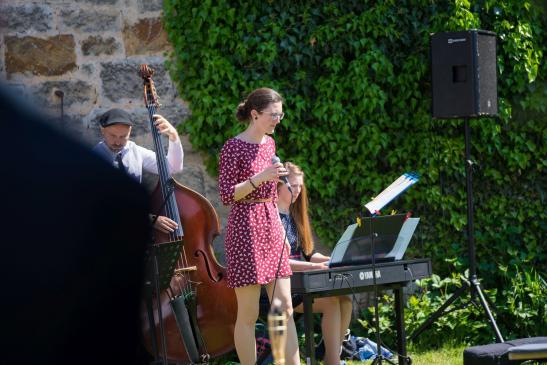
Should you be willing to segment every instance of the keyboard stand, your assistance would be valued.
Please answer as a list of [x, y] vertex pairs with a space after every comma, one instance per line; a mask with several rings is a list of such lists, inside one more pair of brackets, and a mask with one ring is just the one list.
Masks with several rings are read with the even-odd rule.
[[[338, 267], [325, 270], [294, 272], [291, 278], [291, 290], [293, 294], [303, 295], [306, 365], [316, 365], [313, 335], [313, 314], [312, 305], [315, 298], [345, 295], [362, 292], [373, 291], [371, 265], [355, 265], [357, 266]], [[399, 364], [409, 365], [411, 360], [407, 357], [406, 348], [406, 336], [404, 322], [404, 304], [403, 289], [413, 281], [431, 276], [431, 259], [421, 259], [403, 260], [376, 264], [378, 290], [392, 290], [394, 294], [394, 308], [396, 316], [397, 344], [397, 349]]]
[[[343, 289], [333, 289], [333, 291], [326, 293], [303, 294], [305, 341], [306, 365], [313, 365], [317, 364], [315, 357], [314, 331], [313, 318], [313, 311], [312, 307], [314, 298], [323, 297], [344, 295], [351, 294], [351, 290]], [[402, 284], [378, 285], [378, 290], [393, 290], [394, 296], [394, 308], [396, 316], [397, 344], [398, 364], [410, 364], [406, 351], [406, 333], [404, 323], [403, 287], [409, 283]], [[354, 292], [374, 291], [372, 287], [369, 288], [364, 287], [360, 288], [354, 288]]]

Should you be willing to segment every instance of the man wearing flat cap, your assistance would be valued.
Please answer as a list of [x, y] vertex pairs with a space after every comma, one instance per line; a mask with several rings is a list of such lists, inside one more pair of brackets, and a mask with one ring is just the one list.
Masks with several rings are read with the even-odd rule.
[[[108, 111], [100, 117], [99, 122], [103, 140], [94, 147], [94, 151], [118, 168], [140, 182], [142, 181], [142, 170], [156, 174], [158, 172], [155, 152], [140, 146], [129, 140], [133, 122], [130, 115], [125, 110], [115, 108]], [[155, 114], [153, 117], [155, 126], [161, 134], [168, 136], [169, 142], [167, 157], [169, 173], [173, 174], [183, 170], [183, 148], [176, 129], [161, 115]], [[177, 223], [165, 216], [158, 216], [154, 221], [154, 228], [166, 233], [173, 232], [177, 227]]]

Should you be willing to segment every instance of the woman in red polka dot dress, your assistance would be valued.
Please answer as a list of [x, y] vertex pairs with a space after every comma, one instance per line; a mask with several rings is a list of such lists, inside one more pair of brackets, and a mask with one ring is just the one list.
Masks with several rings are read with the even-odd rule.
[[275, 142], [270, 136], [283, 117], [282, 106], [283, 99], [276, 91], [266, 88], [261, 88], [254, 91], [238, 106], [236, 116], [239, 121], [248, 123], [246, 130], [225, 143], [221, 151], [219, 171], [219, 189], [222, 202], [231, 207], [226, 230], [225, 246], [228, 278], [228, 285], [235, 289], [238, 306], [238, 310], [234, 336], [236, 349], [241, 365], [252, 365], [256, 363], [255, 324], [259, 314], [259, 302], [261, 285], [265, 285], [270, 298], [274, 297], [280, 299], [282, 307], [289, 316], [287, 333], [286, 364], [300, 365], [296, 330], [294, 324], [290, 285], [289, 247], [284, 243], [284, 232], [279, 216], [277, 205], [277, 184], [280, 176], [286, 176], [287, 172], [281, 163], [271, 164], [276, 151]]

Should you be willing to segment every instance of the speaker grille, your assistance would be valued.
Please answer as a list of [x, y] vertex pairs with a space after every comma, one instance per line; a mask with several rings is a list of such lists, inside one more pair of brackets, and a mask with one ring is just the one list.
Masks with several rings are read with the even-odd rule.
[[495, 35], [486, 33], [478, 33], [478, 45], [477, 49], [478, 53], [477, 57], [478, 63], [478, 69], [477, 73], [478, 81], [478, 91], [479, 95], [478, 100], [478, 115], [498, 115], [497, 86], [497, 70], [496, 47], [496, 40]]

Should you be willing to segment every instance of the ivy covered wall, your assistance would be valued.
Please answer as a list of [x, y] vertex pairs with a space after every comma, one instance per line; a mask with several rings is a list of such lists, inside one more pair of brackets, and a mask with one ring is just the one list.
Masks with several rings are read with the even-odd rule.
[[432, 258], [435, 272], [442, 275], [465, 263], [467, 247], [465, 234], [466, 204], [463, 120], [432, 120], [430, 112], [429, 36], [431, 32], [483, 29], [497, 32], [499, 117], [471, 120], [475, 221], [475, 230], [479, 271], [490, 285], [495, 285], [499, 266], [522, 265], [535, 268], [545, 275], [547, 258], [544, 239], [546, 235], [545, 182], [547, 123], [546, 113], [547, 95], [543, 55], [546, 46], [545, 9], [536, 2], [518, 0], [470, 2], [466, 0], [440, 1], [421, 0], [405, 1], [277, 1], [253, 2], [229, 0], [165, 0], [164, 5], [164, 22], [173, 47], [169, 67], [183, 99], [188, 102], [192, 115], [182, 127], [189, 134], [192, 145], [208, 156], [208, 169], [215, 174], [219, 150], [225, 141], [245, 128], [233, 118], [237, 104], [254, 88], [265, 86], [278, 90], [285, 98], [284, 109], [286, 116], [274, 134], [280, 157], [300, 164], [306, 173], [310, 196], [313, 225], [322, 242], [332, 245], [348, 223], [354, 220], [361, 206], [404, 172], [413, 170], [421, 173], [421, 180], [388, 208], [400, 211], [412, 211], [422, 218], [419, 232], [410, 254]]

